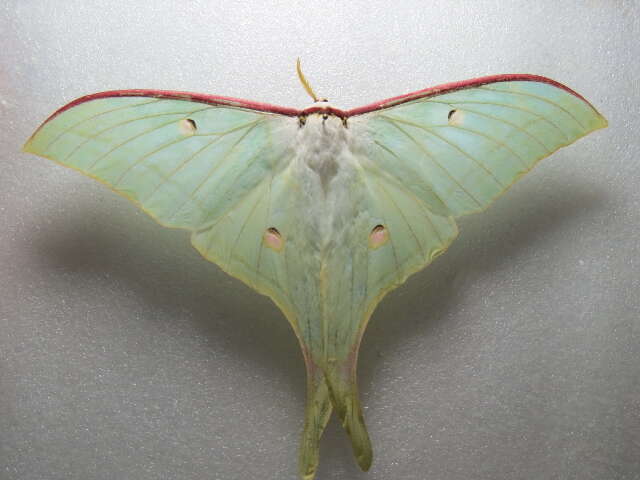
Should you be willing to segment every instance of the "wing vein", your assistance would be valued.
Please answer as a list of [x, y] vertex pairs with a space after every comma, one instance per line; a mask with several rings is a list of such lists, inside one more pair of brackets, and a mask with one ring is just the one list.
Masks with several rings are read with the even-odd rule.
[[[438, 239], [442, 245], [444, 241], [439, 231], [433, 222], [431, 218], [431, 212], [428, 207], [426, 203], [421, 200], [408, 188], [406, 191], [415, 204], [422, 210], [424, 215]], [[380, 148], [391, 153], [394, 157], [399, 158], [395, 153], [389, 150], [383, 145], [382, 145], [376, 140], [373, 142]], [[385, 177], [384, 178], [379, 174], [385, 172], [375, 165], [376, 171], [381, 172], [376, 175], [380, 178], [382, 178], [386, 181], [390, 180]]]
[[[400, 276], [400, 267], [398, 259], [395, 245], [393, 239], [393, 233], [389, 231], [388, 234], [389, 241], [391, 245], [393, 254], [394, 261], [396, 269], [396, 275], [399, 280]], [[389, 225], [386, 220], [386, 216], [380, 210], [380, 214], [386, 227]], [[381, 188], [380, 183], [376, 179], [376, 185], [379, 191]]]
[[387, 118], [381, 117], [386, 119], [387, 121], [393, 125], [405, 135], [421, 150], [431, 159], [433, 163], [439, 167], [451, 180], [461, 188], [463, 192], [467, 194], [479, 207], [482, 207], [482, 203], [472, 194], [437, 160], [434, 155], [430, 152], [419, 142], [411, 135], [403, 129], [393, 121]]
[[[271, 212], [271, 202], [272, 186], [274, 178], [274, 174], [272, 170], [268, 188], [267, 201], [267, 211], [265, 216], [265, 220], [263, 230], [263, 235], [269, 227], [269, 224]], [[262, 255], [264, 248], [264, 242], [262, 234], [259, 238], [259, 248], [258, 255], [256, 263], [256, 282], [258, 277], [260, 276], [261, 262]]]
[[[351, 329], [350, 326], [353, 325], [354, 319], [354, 299], [355, 271], [353, 262], [353, 258], [351, 258], [350, 292], [349, 318], [349, 327], [346, 329], [348, 333]], [[338, 330], [335, 327], [334, 330]]]
[[136, 167], [142, 164], [146, 160], [164, 149], [181, 142], [187, 140], [193, 137], [189, 136], [179, 138], [166, 143], [145, 154], [139, 158], [126, 169], [114, 183], [114, 188], [119, 183]]
[[123, 110], [153, 103], [160, 101], [159, 99], [151, 99], [153, 100], [144, 101], [136, 104], [130, 105], [126, 105], [104, 111], [100, 112], [89, 117], [83, 119], [63, 130], [53, 139], [52, 139], [42, 151], [45, 152], [57, 141], [64, 135], [83, 123], [84, 123], [105, 114], [114, 112], [115, 111]]
[[[528, 136], [536, 142], [549, 154], [552, 152], [543, 142], [523, 127], [519, 126], [516, 124], [495, 116], [470, 108], [465, 107], [459, 109], [468, 112], [503, 123]], [[520, 160], [524, 161], [521, 157], [514, 152], [509, 146], [486, 134], [484, 134], [488, 139], [492, 140], [513, 152]], [[454, 103], [436, 102], [432, 103], [446, 104], [452, 108], [456, 108]]]
[[484, 86], [480, 86], [479, 89], [501, 93], [504, 93], [524, 96], [536, 99], [554, 106], [568, 114], [580, 127], [580, 128], [584, 130], [586, 129], [582, 124], [571, 112], [560, 105], [545, 97], [525, 92], [506, 90], [491, 88]]
[[382, 184], [378, 182], [380, 188], [388, 199], [389, 199], [391, 203], [398, 212], [410, 231], [418, 247], [424, 256], [424, 248], [422, 244], [419, 240], [415, 232], [411, 226], [403, 211], [399, 208], [397, 204], [393, 198]]
[[557, 124], [553, 122], [549, 119], [535, 112], [524, 107], [522, 107], [504, 103], [476, 101], [470, 100], [455, 101], [450, 103], [448, 102], [441, 102], [434, 100], [429, 100], [430, 103], [434, 103], [450, 105], [470, 104], [499, 106], [515, 110], [522, 111], [531, 115], [541, 120], [546, 122], [561, 133], [566, 140], [570, 139], [568, 135]]
[[[228, 257], [227, 261], [227, 265], [230, 266], [231, 264], [232, 258], [241, 236], [243, 234], [247, 224], [253, 216], [258, 205], [262, 199], [259, 194], [257, 199], [246, 218], [245, 218], [237, 235], [235, 240], [231, 246]], [[252, 288], [255, 287], [251, 284]]]
[[413, 126], [421, 129], [445, 142], [466, 157], [471, 160], [489, 175], [499, 187], [504, 188], [505, 186], [500, 181], [486, 165], [478, 159], [477, 159], [457, 145], [443, 136], [432, 131], [432, 129], [423, 125], [393, 117], [388, 117], [395, 121]]
[[[186, 112], [164, 112], [164, 113], [144, 115], [145, 116], [138, 117], [124, 121], [119, 122], [103, 129], [93, 134], [88, 136], [71, 150], [61, 162], [61, 163], [65, 163], [81, 148], [89, 142], [96, 139], [105, 132], [115, 129], [115, 128], [142, 120], [146, 120], [150, 118], [157, 118], [169, 115], [181, 115]], [[160, 128], [166, 125], [167, 124], [161, 124]], [[150, 131], [155, 130], [155, 127], [149, 130]]]
[[226, 135], [246, 127], [256, 122], [252, 122], [249, 124], [243, 124], [222, 134], [217, 134], [211, 141], [207, 143], [198, 150], [187, 157], [177, 166], [158, 184], [144, 202], [149, 201], [158, 191], [163, 186], [179, 171], [183, 169], [189, 163], [201, 153], [215, 143], [221, 140]]
[[[256, 127], [260, 120], [253, 123], [240, 137], [240, 138], [236, 140], [223, 157], [209, 170], [200, 184], [190, 193], [189, 197], [191, 198], [206, 184], [213, 174], [229, 157], [231, 153], [250, 132]], [[255, 154], [254, 156], [251, 158], [255, 158]], [[262, 151], [263, 149], [258, 150]]]
[[169, 121], [139, 133], [114, 146], [109, 150], [96, 159], [93, 163], [88, 169], [89, 171], [93, 169], [97, 164], [100, 161], [125, 145], [143, 136], [161, 129], [168, 125], [187, 118], [193, 114], [212, 107], [208, 107], [190, 112], [176, 112], [175, 114], [187, 114], [180, 119], [173, 119]]
[[[230, 212], [235, 209], [245, 201], [248, 196], [244, 195], [239, 197], [239, 201], [229, 207], [225, 213], [220, 215], [213, 223], [209, 223], [199, 228], [198, 232], [206, 231], [207, 230], [212, 229], [218, 225], [223, 219], [228, 217]], [[241, 176], [242, 175], [238, 175], [227, 189], [222, 196], [224, 197], [230, 191], [231, 191]], [[254, 160], [258, 156], [261, 151], [259, 151], [254, 156], [249, 159]]]
[[[478, 136], [482, 137], [499, 146], [510, 152], [521, 163], [524, 168], [528, 170], [530, 168], [523, 158], [512, 149], [504, 143], [493, 137], [489, 135], [479, 131], [466, 127], [462, 127], [458, 125], [441, 126], [437, 125], [430, 128], [452, 128], [460, 130], [469, 132]], [[501, 184], [502, 188], [505, 186]]]
[[[390, 175], [385, 171], [372, 162], [369, 164], [377, 170], [377, 175], [385, 181], [390, 181], [396, 184], [397, 187], [403, 187], [402, 183], [397, 180], [394, 176]], [[388, 153], [399, 161], [403, 160], [394, 152], [385, 145], [374, 139], [373, 143], [378, 147]], [[405, 190], [421, 208], [428, 208], [428, 202], [425, 202], [418, 198], [414, 192], [409, 188]], [[446, 203], [442, 199], [435, 191], [432, 185], [428, 185], [429, 190], [446, 208]]]

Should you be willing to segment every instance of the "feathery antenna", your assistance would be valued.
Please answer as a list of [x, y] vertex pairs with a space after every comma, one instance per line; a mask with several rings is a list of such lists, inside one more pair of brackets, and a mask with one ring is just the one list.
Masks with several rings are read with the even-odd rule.
[[301, 69], [301, 64], [299, 56], [297, 59], [296, 68], [298, 76], [304, 88], [314, 101], [315, 102], [319, 101], [317, 97], [311, 87], [308, 81], [304, 75]]

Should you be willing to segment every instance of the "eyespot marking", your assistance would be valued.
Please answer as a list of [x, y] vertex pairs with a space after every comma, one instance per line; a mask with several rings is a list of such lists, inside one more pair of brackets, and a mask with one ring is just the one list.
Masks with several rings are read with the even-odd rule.
[[274, 227], [270, 227], [264, 232], [263, 240], [266, 246], [278, 252], [281, 251], [284, 245], [284, 241], [279, 231]]
[[376, 249], [380, 247], [386, 243], [389, 239], [389, 234], [387, 228], [380, 224], [379, 224], [374, 227], [369, 235], [369, 247], [372, 249]]
[[180, 120], [179, 125], [180, 132], [184, 135], [193, 135], [197, 131], [197, 127], [196, 123], [193, 119], [187, 118], [188, 119], [184, 119]]
[[449, 125], [451, 125], [456, 126], [461, 124], [464, 118], [464, 113], [459, 110], [455, 109], [452, 110], [448, 112], [448, 121]]

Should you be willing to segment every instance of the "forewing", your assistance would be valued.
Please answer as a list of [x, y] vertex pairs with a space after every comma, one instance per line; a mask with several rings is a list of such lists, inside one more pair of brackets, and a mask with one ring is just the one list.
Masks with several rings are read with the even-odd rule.
[[454, 217], [482, 210], [540, 160], [592, 131], [607, 126], [606, 120], [584, 99], [566, 87], [542, 77], [512, 75], [482, 79], [430, 89], [354, 110], [353, 124], [362, 129], [362, 134], [370, 138], [369, 158], [397, 182], [406, 185], [437, 209], [440, 204], [428, 199], [423, 192], [434, 192]]
[[43, 124], [27, 143], [23, 149], [75, 169], [104, 183], [136, 204], [163, 225], [192, 231], [192, 243], [205, 257], [282, 305], [286, 304], [282, 256], [264, 247], [263, 236], [270, 218], [278, 213], [271, 210], [272, 190], [282, 188], [282, 180], [277, 180], [291, 158], [289, 141], [295, 133], [297, 121], [291, 112], [272, 112], [266, 107], [260, 110], [208, 101], [199, 102], [170, 92], [152, 96], [103, 96], [73, 103], [62, 109]]
[[[539, 161], [561, 147], [569, 144], [592, 131], [607, 126], [606, 120], [582, 97], [568, 88], [549, 79], [527, 75], [502, 75], [441, 86], [386, 100], [345, 112], [361, 170], [361, 178], [366, 191], [360, 210], [367, 222], [360, 227], [354, 220], [352, 245], [363, 245], [363, 234], [372, 235], [377, 224], [383, 227], [388, 236], [380, 245], [369, 242], [369, 248], [347, 252], [336, 261], [335, 271], [340, 272], [340, 264], [352, 265], [354, 278], [346, 288], [352, 297], [346, 300], [340, 316], [351, 320], [345, 323], [345, 331], [362, 333], [370, 315], [384, 294], [402, 283], [407, 276], [421, 269], [448, 247], [458, 232], [453, 218], [483, 209]], [[335, 285], [335, 298], [343, 299], [342, 285]], [[350, 345], [360, 340], [357, 335], [344, 343]]]

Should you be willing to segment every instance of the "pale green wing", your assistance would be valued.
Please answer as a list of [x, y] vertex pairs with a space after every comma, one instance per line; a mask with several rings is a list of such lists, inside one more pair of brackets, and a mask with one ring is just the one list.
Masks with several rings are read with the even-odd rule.
[[402, 283], [407, 276], [423, 268], [439, 253], [445, 250], [457, 233], [453, 218], [484, 209], [541, 159], [595, 130], [607, 126], [606, 120], [581, 96], [553, 80], [527, 75], [501, 75], [441, 86], [379, 102], [347, 112], [350, 130], [359, 141], [357, 151], [365, 182], [371, 194], [365, 208], [388, 230], [389, 242], [370, 253], [358, 268], [366, 274], [365, 314], [361, 320], [364, 326], [370, 314], [385, 293]]
[[305, 476], [312, 476], [318, 461], [318, 441], [332, 411], [327, 384], [312, 352], [318, 352], [321, 307], [318, 299], [320, 263], [313, 251], [316, 234], [302, 229], [304, 212], [299, 208], [303, 187], [290, 172], [296, 152], [292, 144], [299, 128], [298, 110], [217, 97], [169, 92], [125, 91], [104, 93], [84, 97], [62, 108], [48, 119], [24, 146], [24, 150], [48, 158], [98, 180], [129, 199], [164, 226], [190, 230], [193, 246], [206, 258], [259, 292], [269, 296], [284, 312], [300, 341], [308, 372], [308, 400], [301, 454]]
[[[388, 231], [388, 242], [376, 249], [370, 249], [353, 267], [362, 277], [357, 285], [366, 284], [366, 293], [362, 291], [361, 308], [349, 322], [362, 322], [357, 332], [361, 335], [371, 313], [385, 293], [399, 285], [411, 274], [423, 268], [438, 254], [446, 249], [457, 233], [453, 218], [484, 209], [540, 160], [558, 149], [607, 124], [605, 118], [579, 94], [550, 79], [528, 75], [501, 75], [440, 86], [379, 102], [347, 112], [349, 127], [357, 141], [356, 152], [369, 195], [360, 208], [369, 214], [369, 223], [362, 228], [370, 231], [377, 222]], [[352, 323], [349, 329], [356, 331]]]
[[[269, 295], [285, 310], [290, 310], [285, 292], [287, 283], [280, 258], [263, 245], [263, 233], [268, 227], [270, 199], [281, 195], [282, 183], [272, 181], [290, 163], [289, 141], [297, 128], [296, 112], [283, 109], [275, 112], [244, 108], [219, 97], [205, 97], [201, 103], [183, 95], [167, 92], [154, 96], [112, 96], [122, 92], [108, 92], [81, 99], [62, 109], [43, 124], [24, 146], [24, 150], [43, 156], [95, 178], [132, 201], [164, 226], [191, 230], [193, 245], [207, 258], [262, 293]], [[264, 110], [279, 108], [259, 105]]]
[[451, 243], [457, 234], [457, 228], [453, 219], [443, 211], [445, 206], [433, 209], [412, 191], [375, 168], [362, 168], [349, 187], [350, 200], [348, 204], [352, 211], [343, 212], [345, 222], [349, 222], [349, 227], [342, 230], [342, 237], [337, 239], [325, 261], [324, 270], [327, 279], [323, 297], [323, 318], [326, 324], [323, 343], [326, 361], [324, 371], [330, 391], [333, 407], [350, 436], [357, 461], [364, 470], [368, 469], [372, 460], [372, 451], [360, 405], [356, 379], [356, 362], [360, 341], [368, 320], [376, 306], [386, 293], [403, 283], [408, 276], [429, 263]]
[[592, 131], [606, 126], [606, 120], [582, 97], [553, 81], [539, 77], [513, 75], [487, 78], [435, 88], [380, 102], [347, 112], [349, 128], [353, 137], [353, 152], [358, 160], [360, 178], [350, 186], [353, 210], [345, 216], [354, 220], [347, 238], [333, 250], [326, 271], [335, 282], [329, 286], [331, 300], [329, 318], [334, 320], [330, 332], [336, 337], [325, 342], [330, 348], [329, 359], [336, 358], [336, 367], [326, 369], [336, 411], [351, 434], [353, 446], [360, 463], [366, 465], [371, 453], [360, 411], [355, 378], [355, 359], [363, 332], [374, 309], [386, 293], [400, 285], [410, 275], [423, 268], [448, 247], [457, 234], [455, 217], [484, 209], [538, 161]]
[[[595, 130], [606, 126], [607, 122], [586, 100], [567, 88], [542, 77], [510, 75], [483, 79], [430, 89], [403, 97], [371, 106], [356, 110], [364, 113], [352, 119], [372, 141], [367, 155], [373, 164], [429, 202], [421, 192], [425, 188], [436, 193], [454, 217], [482, 210], [541, 159]], [[519, 80], [504, 81], [505, 77]]]

